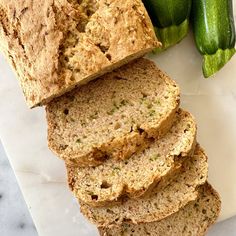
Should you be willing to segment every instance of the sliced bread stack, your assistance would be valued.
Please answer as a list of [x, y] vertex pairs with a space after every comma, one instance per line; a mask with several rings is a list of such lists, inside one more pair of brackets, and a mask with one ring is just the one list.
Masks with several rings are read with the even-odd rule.
[[179, 89], [175, 82], [157, 68], [154, 63], [146, 59], [139, 59], [81, 87], [61, 97], [57, 98], [47, 105], [48, 135], [49, 147], [60, 157], [65, 160], [68, 174], [69, 187], [81, 204], [81, 211], [90, 221], [98, 226], [101, 235], [202, 235], [216, 219], [219, 213], [220, 205], [220, 200], [218, 195], [207, 182], [208, 166], [206, 154], [196, 141], [196, 123], [192, 115], [179, 107]]
[[99, 227], [100, 235], [105, 236], [116, 236], [120, 235], [125, 236], [142, 236], [146, 235], [153, 236], [171, 236], [192, 235], [203, 236], [206, 232], [210, 225], [214, 223], [218, 215], [219, 215], [221, 202], [218, 193], [214, 190], [210, 184], [206, 183], [198, 188], [198, 195], [195, 200], [190, 202], [176, 213], [162, 220], [149, 223], [131, 224], [133, 223], [124, 223], [119, 227], [105, 228]]

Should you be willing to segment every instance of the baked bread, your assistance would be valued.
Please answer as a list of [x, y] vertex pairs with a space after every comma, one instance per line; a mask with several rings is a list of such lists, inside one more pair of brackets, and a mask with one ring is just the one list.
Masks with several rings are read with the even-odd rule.
[[78, 166], [84, 166], [101, 164], [105, 159], [114, 158], [124, 159], [130, 156], [138, 150], [142, 150], [146, 146], [146, 142], [154, 137], [157, 138], [164, 134], [171, 127], [175, 113], [179, 105], [179, 89], [175, 82], [157, 68], [154, 62], [146, 59], [140, 59], [123, 67], [73, 91], [49, 103], [46, 108], [47, 113], [48, 131], [48, 147], [60, 157], [65, 160], [67, 164]]
[[143, 236], [147, 235], [152, 236], [163, 236], [161, 235], [170, 236], [203, 236], [206, 232], [209, 227], [215, 222], [218, 217], [220, 211], [221, 205], [220, 197], [216, 191], [207, 183], [200, 187], [198, 191], [199, 193], [198, 198], [188, 204], [178, 212], [160, 221], [149, 223], [142, 223], [137, 225], [129, 223], [125, 223], [120, 227], [104, 228], [100, 228], [100, 236]]
[[83, 0], [79, 1], [75, 0], [27, 0], [23, 1], [15, 0], [0, 0], [0, 47], [7, 57], [18, 75], [25, 98], [29, 107], [45, 104], [53, 98], [63, 94], [75, 87], [116, 68], [135, 58], [140, 57], [154, 48], [160, 45], [156, 38], [150, 19], [143, 5], [141, 0]]
[[173, 125], [166, 135], [158, 140], [153, 142], [148, 148], [141, 152], [135, 154], [128, 159], [122, 160], [108, 159], [102, 164], [96, 167], [67, 167], [68, 175], [68, 183], [75, 196], [81, 201], [92, 206], [100, 206], [116, 200], [123, 195], [128, 195], [132, 198], [141, 196], [143, 194], [154, 184], [169, 172], [176, 168], [185, 157], [192, 154], [195, 146], [196, 126], [194, 119], [189, 113], [180, 109], [177, 113]]
[[149, 195], [136, 199], [125, 198], [121, 204], [109, 205], [102, 207], [92, 207], [85, 204], [81, 204], [81, 212], [92, 222], [99, 226], [107, 226], [121, 224], [124, 222], [131, 222], [135, 224], [146, 222], [158, 221], [176, 212], [190, 201], [197, 199], [197, 192], [196, 188], [200, 185], [204, 184], [207, 178], [208, 170], [207, 158], [200, 146], [197, 146], [194, 155], [185, 160], [180, 168], [162, 179], [157, 186], [153, 188]]

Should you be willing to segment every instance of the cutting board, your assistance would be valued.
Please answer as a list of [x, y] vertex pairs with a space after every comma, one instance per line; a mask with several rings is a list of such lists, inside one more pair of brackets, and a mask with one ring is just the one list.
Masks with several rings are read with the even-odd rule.
[[[37, 229], [40, 236], [50, 236], [54, 235], [61, 236], [93, 236], [98, 235], [95, 227], [87, 222], [80, 213], [78, 204], [68, 189], [66, 182], [66, 174], [63, 162], [51, 153], [47, 147], [47, 128], [44, 108], [28, 109], [14, 74], [4, 58], [0, 55], [0, 138], [4, 146]], [[198, 124], [198, 140], [205, 149], [209, 157], [209, 180], [219, 192], [222, 198], [222, 210], [219, 220], [224, 220], [236, 214], [236, 97], [236, 56], [215, 76], [210, 79], [204, 79], [201, 73], [201, 65], [202, 59], [195, 48], [191, 32], [180, 44], [159, 55], [148, 55], [161, 69], [165, 71], [181, 86], [181, 106], [191, 112], [195, 117]]]

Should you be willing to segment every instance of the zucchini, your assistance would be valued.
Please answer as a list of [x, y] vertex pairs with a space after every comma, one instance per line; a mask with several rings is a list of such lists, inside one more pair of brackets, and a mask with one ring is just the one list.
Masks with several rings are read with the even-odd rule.
[[154, 26], [157, 37], [161, 42], [162, 46], [161, 50], [164, 50], [171, 46], [172, 46], [179, 42], [187, 35], [189, 26], [189, 16], [191, 8], [191, 0], [142, 0], [149, 14], [151, 19]]
[[203, 56], [203, 60], [202, 69], [205, 78], [209, 77], [214, 74], [222, 68], [230, 59], [235, 53], [235, 31], [233, 15], [233, 11], [232, 0], [193, 0], [192, 5], [192, 11], [193, 29], [196, 46], [199, 51]]

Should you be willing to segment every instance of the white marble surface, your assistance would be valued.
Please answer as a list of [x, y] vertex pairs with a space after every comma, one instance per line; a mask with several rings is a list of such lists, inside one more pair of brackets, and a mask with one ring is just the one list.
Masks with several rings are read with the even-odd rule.
[[6, 156], [0, 141], [0, 236], [38, 236], [37, 232], [31, 217], [21, 193], [14, 174], [12, 169]]
[[[43, 108], [29, 110], [26, 106], [20, 89], [13, 73], [4, 59], [0, 56], [0, 137], [15, 173], [24, 197], [34, 221], [39, 234], [43, 236], [62, 235], [75, 236], [88, 236], [97, 235], [96, 229], [85, 220], [79, 212], [79, 207], [66, 186], [65, 170], [63, 162], [55, 157], [47, 148], [45, 114]], [[228, 218], [236, 214], [236, 148], [235, 144], [236, 136], [236, 56], [212, 79], [204, 80], [201, 75], [201, 58], [194, 47], [193, 40], [190, 34], [183, 42], [159, 56], [152, 56], [152, 59], [174, 79], [180, 84], [182, 95], [182, 106], [194, 114], [198, 123], [198, 139], [208, 154], [210, 167], [209, 178], [211, 182], [222, 195], [222, 205], [221, 220]]]

